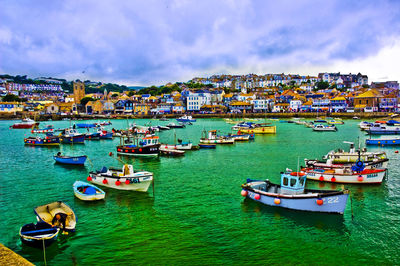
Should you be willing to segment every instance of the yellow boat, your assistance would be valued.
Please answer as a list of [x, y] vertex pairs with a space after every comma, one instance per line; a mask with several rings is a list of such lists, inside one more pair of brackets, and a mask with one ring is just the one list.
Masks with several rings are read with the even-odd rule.
[[276, 126], [262, 126], [264, 127], [248, 128], [239, 128], [238, 132], [239, 131], [243, 133], [245, 133], [252, 134], [250, 133], [259, 134], [275, 134], [276, 132]]

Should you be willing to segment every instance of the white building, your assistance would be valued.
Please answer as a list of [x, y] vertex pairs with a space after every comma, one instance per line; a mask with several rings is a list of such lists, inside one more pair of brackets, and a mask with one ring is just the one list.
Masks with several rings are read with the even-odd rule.
[[187, 111], [199, 111], [202, 106], [205, 105], [210, 105], [211, 103], [211, 95], [209, 92], [193, 93], [191, 91], [187, 97]]
[[289, 104], [289, 109], [296, 112], [299, 111], [302, 105], [302, 102], [299, 100], [291, 100]]

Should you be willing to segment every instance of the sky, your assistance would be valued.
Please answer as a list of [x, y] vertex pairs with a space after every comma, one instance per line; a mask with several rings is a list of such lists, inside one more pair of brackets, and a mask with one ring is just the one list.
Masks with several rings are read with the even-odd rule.
[[369, 76], [369, 81], [400, 80], [400, 1], [308, 0], [261, 0], [257, 1], [213, 0], [190, 1], [186, 0], [117, 0], [70, 0], [66, 1], [42, 0], [29, 1], [21, 0], [0, 0], [0, 74], [27, 75], [31, 77], [54, 77], [119, 83], [126, 85], [161, 85], [170, 82], [187, 81], [195, 77], [206, 77], [216, 74], [248, 74], [285, 73], [317, 75], [321, 72], [361, 73]]

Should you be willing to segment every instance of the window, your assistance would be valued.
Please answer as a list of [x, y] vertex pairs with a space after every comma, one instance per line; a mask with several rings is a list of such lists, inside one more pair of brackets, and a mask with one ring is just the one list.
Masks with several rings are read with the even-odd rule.
[[290, 181], [290, 186], [292, 187], [296, 185], [297, 180], [295, 178], [291, 178]]
[[286, 186], [288, 185], [288, 178], [286, 177], [284, 177], [283, 181], [283, 185]]

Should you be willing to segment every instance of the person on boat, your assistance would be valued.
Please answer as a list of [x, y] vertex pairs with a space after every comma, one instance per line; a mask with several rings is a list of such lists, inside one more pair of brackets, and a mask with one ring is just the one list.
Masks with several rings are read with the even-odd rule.
[[60, 157], [62, 153], [60, 151], [56, 154], [59, 158]]
[[54, 217], [52, 221], [52, 225], [53, 227], [57, 226], [61, 226], [62, 224], [62, 229], [65, 230], [66, 223], [66, 219], [68, 215], [64, 213], [57, 213]]

